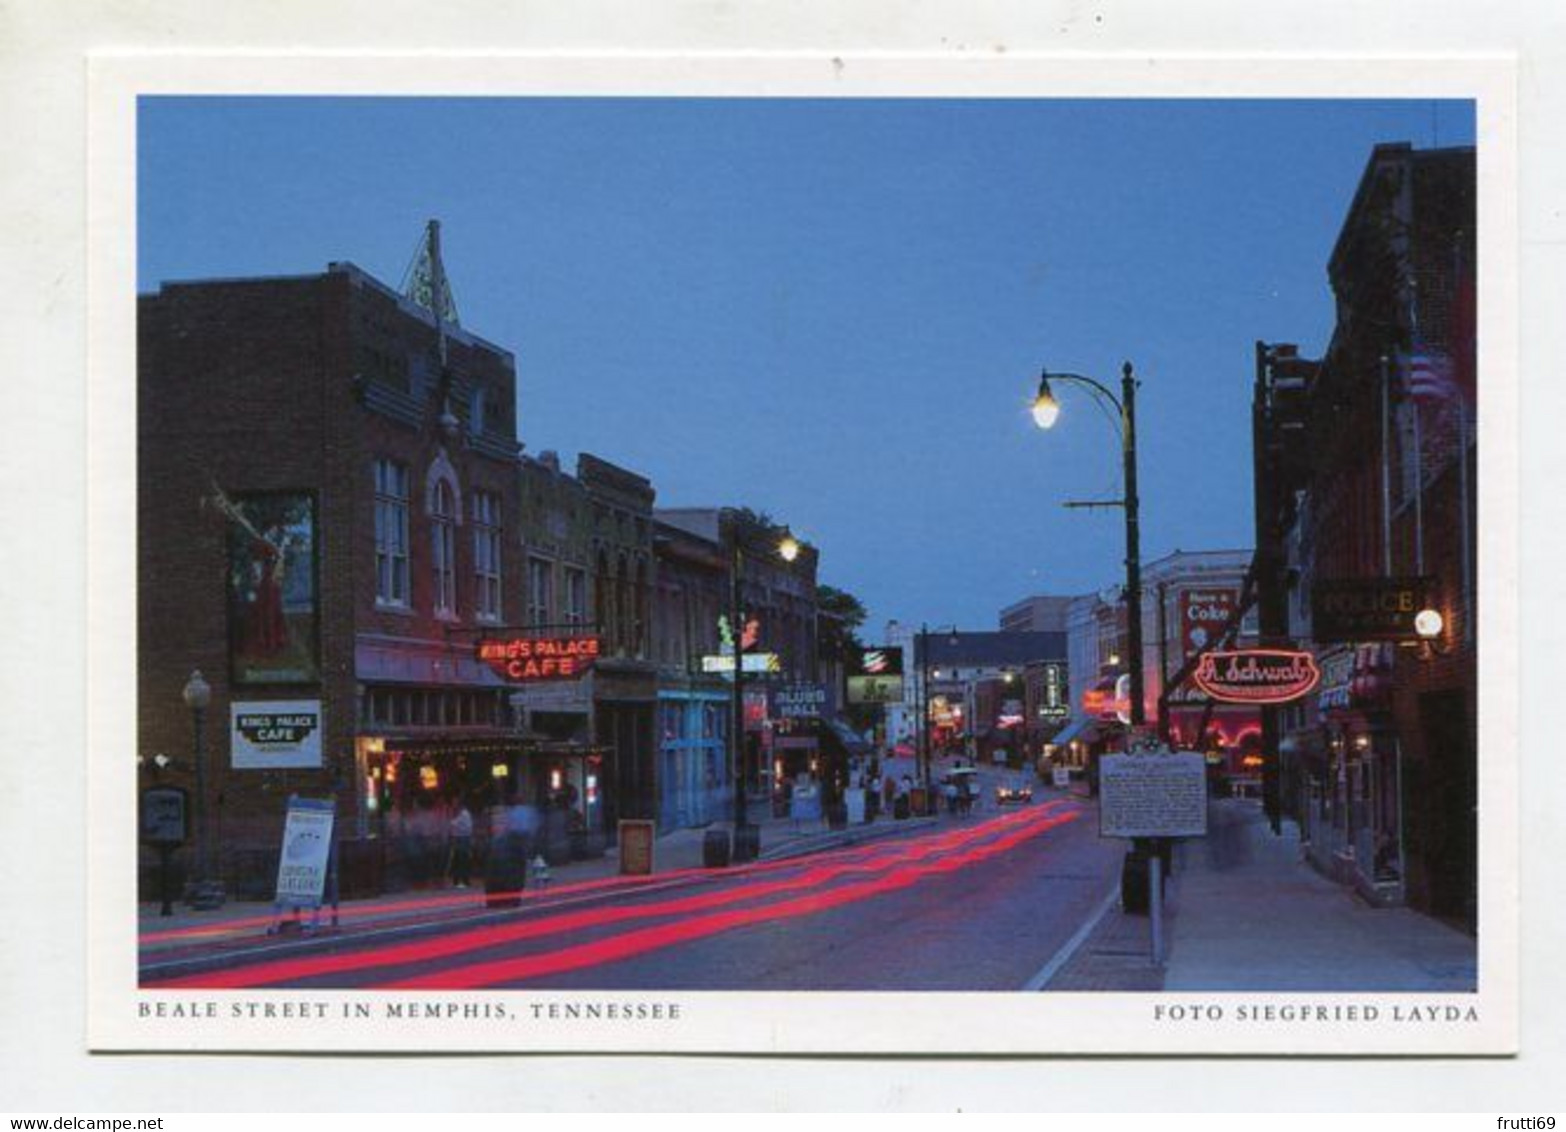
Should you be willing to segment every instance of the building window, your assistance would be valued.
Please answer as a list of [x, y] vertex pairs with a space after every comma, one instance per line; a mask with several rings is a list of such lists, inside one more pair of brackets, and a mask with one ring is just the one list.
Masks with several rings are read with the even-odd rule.
[[442, 480], [435, 484], [432, 494], [431, 525], [434, 608], [436, 613], [450, 616], [456, 613], [455, 588], [455, 506], [454, 495], [449, 484]]
[[580, 568], [568, 567], [564, 570], [565, 594], [564, 620], [572, 627], [581, 627], [586, 623], [587, 601], [586, 572]]
[[528, 604], [527, 619], [530, 627], [540, 627], [551, 624], [551, 598], [552, 562], [543, 558], [530, 557], [528, 561]]
[[475, 581], [474, 611], [476, 619], [498, 622], [501, 618], [501, 555], [502, 539], [499, 498], [494, 493], [475, 491], [472, 495], [473, 536]]
[[390, 460], [380, 459], [374, 465], [375, 487], [376, 604], [404, 608], [409, 605], [408, 471], [406, 466]]

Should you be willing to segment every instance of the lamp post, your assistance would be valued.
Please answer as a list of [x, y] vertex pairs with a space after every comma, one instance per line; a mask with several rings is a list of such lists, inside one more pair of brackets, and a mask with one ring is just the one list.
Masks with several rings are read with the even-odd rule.
[[211, 688], [198, 669], [194, 670], [183, 688], [182, 697], [192, 714], [195, 779], [196, 854], [195, 875], [187, 886], [187, 902], [193, 909], [204, 910], [219, 907], [224, 903], [225, 897], [221, 881], [212, 877], [210, 872], [205, 775], [204, 720], [211, 698]]
[[[920, 662], [920, 704], [919, 747], [920, 776], [928, 806], [932, 788], [931, 775], [930, 697], [930, 669], [928, 655], [928, 639], [930, 632], [929, 624], [921, 624], [918, 642], [918, 650]], [[936, 631], [949, 633], [949, 643], [955, 649], [959, 641], [957, 626], [953, 625]]]
[[1067, 507], [1121, 506], [1125, 519], [1125, 562], [1130, 688], [1130, 718], [1132, 727], [1142, 727], [1145, 722], [1139, 523], [1135, 405], [1136, 381], [1131, 363], [1126, 361], [1122, 368], [1122, 392], [1119, 399], [1099, 381], [1076, 374], [1041, 372], [1038, 391], [1031, 410], [1038, 428], [1050, 429], [1058, 418], [1061, 407], [1051, 388], [1052, 381], [1079, 385], [1113, 409], [1118, 418], [1122, 448], [1124, 491], [1121, 500], [1087, 503], [1067, 502]]
[[[733, 667], [731, 755], [735, 787], [732, 860], [736, 862], [754, 860], [759, 854], [759, 829], [749, 823], [747, 809], [744, 692], [745, 623], [742, 602], [742, 584], [744, 553], [738, 515], [733, 515], [730, 528], [731, 574], [731, 630], [733, 637]], [[786, 562], [793, 563], [798, 557], [802, 545], [790, 535], [786, 534], [778, 543], [777, 554]]]
[[[1117, 416], [1122, 447], [1124, 490], [1120, 500], [1087, 503], [1067, 502], [1068, 507], [1121, 506], [1125, 517], [1125, 581], [1128, 622], [1129, 728], [1136, 729], [1145, 725], [1143, 650], [1135, 408], [1136, 381], [1130, 361], [1123, 363], [1120, 398], [1097, 380], [1080, 375], [1042, 371], [1032, 410], [1035, 422], [1042, 430], [1053, 426], [1061, 410], [1051, 388], [1051, 381], [1080, 385]], [[1145, 859], [1155, 964], [1161, 961], [1161, 868], [1165, 842], [1161, 839], [1135, 839], [1122, 874], [1122, 901], [1128, 909], [1132, 906], [1130, 875], [1140, 871], [1139, 862]], [[1132, 749], [1128, 733], [1126, 750]]]

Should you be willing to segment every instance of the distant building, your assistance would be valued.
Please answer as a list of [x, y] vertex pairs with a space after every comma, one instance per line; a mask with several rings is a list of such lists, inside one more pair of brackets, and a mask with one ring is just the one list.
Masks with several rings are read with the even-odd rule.
[[659, 508], [656, 518], [664, 528], [693, 538], [710, 547], [720, 548], [729, 571], [737, 555], [740, 562], [740, 598], [747, 625], [732, 627], [730, 604], [726, 599], [720, 614], [719, 655], [732, 657], [733, 633], [747, 632], [746, 652], [766, 667], [759, 671], [745, 670], [744, 771], [747, 793], [759, 805], [769, 805], [781, 779], [821, 771], [822, 728], [814, 723], [774, 724], [770, 714], [770, 690], [820, 682], [817, 595], [818, 550], [808, 544], [800, 544], [798, 556], [790, 562], [780, 554], [780, 537], [786, 529], [742, 508]]
[[659, 826], [661, 830], [700, 826], [732, 816], [733, 792], [729, 743], [732, 709], [732, 687], [723, 674], [705, 670], [704, 657], [722, 655], [721, 619], [728, 617], [730, 601], [730, 558], [722, 544], [655, 518], [654, 541], [658, 566], [653, 615], [658, 684]]
[[1067, 637], [1063, 632], [986, 632], [948, 629], [914, 634], [914, 658], [924, 687], [931, 757], [955, 756], [991, 761], [999, 757], [1015, 766], [1023, 764], [1037, 754], [1026, 716], [1027, 674], [1031, 667], [1044, 664], [1066, 665]]
[[[1209, 702], [1187, 677], [1163, 699], [1164, 687], [1194, 656], [1218, 644], [1220, 631], [1241, 608], [1241, 595], [1253, 554], [1251, 550], [1178, 551], [1142, 565], [1144, 715], [1148, 726], [1157, 729], [1167, 713], [1169, 739], [1176, 747], [1203, 751], [1230, 779], [1259, 779], [1258, 765], [1244, 762], [1257, 751], [1259, 721], [1256, 709]], [[1067, 610], [1071, 721], [1049, 740], [1057, 758], [1075, 767], [1086, 768], [1094, 755], [1123, 747], [1130, 666], [1126, 608], [1119, 587], [1073, 599]], [[1237, 645], [1254, 643], [1256, 618], [1253, 611], [1239, 619], [1231, 642]]]
[[1035, 595], [1008, 606], [999, 612], [999, 629], [1005, 632], [1035, 632], [1039, 631], [1066, 632], [1071, 603], [1076, 599], [1072, 596], [1055, 596]]

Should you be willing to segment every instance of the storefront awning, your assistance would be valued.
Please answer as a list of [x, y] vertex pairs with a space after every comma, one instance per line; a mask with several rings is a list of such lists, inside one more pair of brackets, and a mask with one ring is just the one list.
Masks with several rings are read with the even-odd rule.
[[1100, 721], [1089, 717], [1077, 717], [1069, 723], [1048, 742], [1056, 746], [1064, 746], [1076, 741], [1091, 743], [1099, 737], [1098, 725]]
[[823, 730], [844, 747], [848, 754], [855, 757], [870, 754], [871, 747], [844, 721], [840, 717], [830, 716], [822, 719]]

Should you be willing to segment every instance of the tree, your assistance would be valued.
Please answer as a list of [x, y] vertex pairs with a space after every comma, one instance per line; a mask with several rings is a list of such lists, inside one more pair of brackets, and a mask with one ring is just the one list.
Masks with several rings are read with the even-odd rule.
[[828, 585], [820, 584], [817, 588], [817, 606], [819, 611], [828, 615], [823, 631], [836, 638], [830, 642], [823, 641], [823, 645], [830, 648], [830, 655], [842, 657], [852, 648], [863, 647], [857, 632], [868, 618], [868, 612], [860, 601], [852, 594]]

